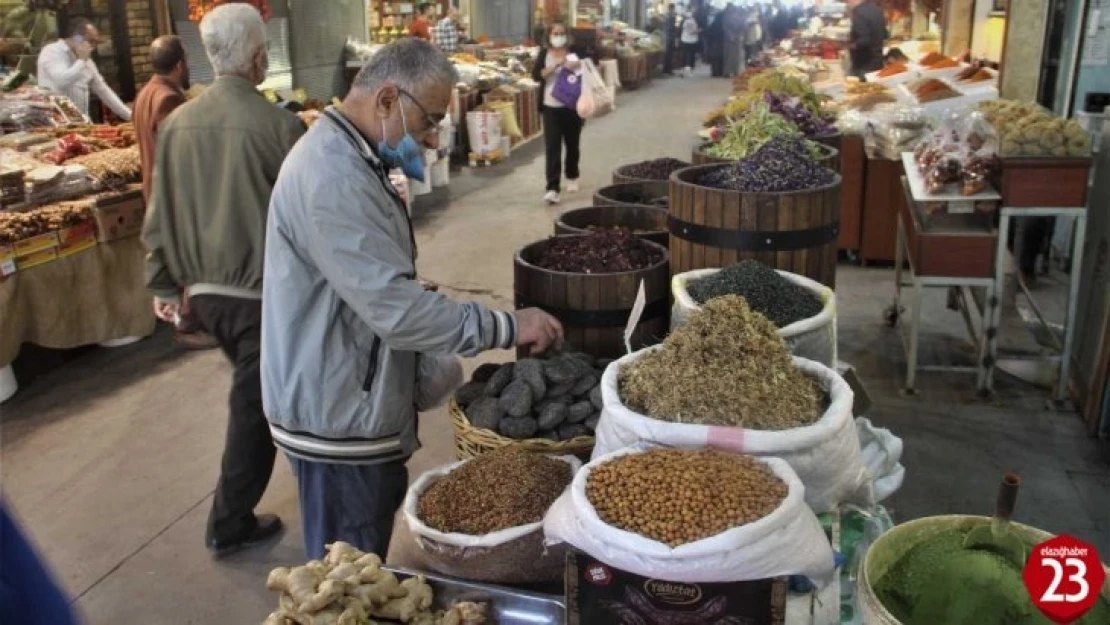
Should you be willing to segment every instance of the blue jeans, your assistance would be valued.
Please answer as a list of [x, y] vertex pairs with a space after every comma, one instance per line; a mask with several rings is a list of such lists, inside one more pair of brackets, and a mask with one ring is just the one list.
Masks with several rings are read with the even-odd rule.
[[326, 545], [338, 540], [347, 542], [365, 552], [378, 554], [384, 560], [387, 556], [396, 513], [403, 502], [408, 486], [407, 458], [375, 465], [353, 465], [312, 462], [288, 456], [297, 480], [306, 554], [309, 559], [321, 559], [326, 553]]

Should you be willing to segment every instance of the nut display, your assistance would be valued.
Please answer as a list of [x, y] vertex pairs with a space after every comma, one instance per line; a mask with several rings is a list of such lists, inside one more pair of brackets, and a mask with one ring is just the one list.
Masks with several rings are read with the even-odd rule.
[[434, 482], [422, 493], [418, 503], [418, 516], [425, 524], [441, 532], [480, 535], [541, 521], [550, 507], [571, 481], [572, 471], [568, 462], [512, 447], [505, 447], [482, 455], [466, 462]]
[[559, 441], [591, 435], [600, 417], [601, 406], [600, 379], [608, 360], [596, 361], [588, 355], [579, 353], [548, 355], [544, 358], [526, 358], [513, 363], [483, 365], [476, 370], [471, 381], [456, 390], [455, 399], [472, 426], [497, 432], [504, 436], [519, 440], [538, 438]]
[[594, 467], [586, 479], [586, 496], [604, 522], [615, 527], [642, 535], [673, 547], [704, 539], [763, 518], [778, 508], [787, 495], [787, 486], [768, 466], [753, 457], [706, 449], [698, 450], [654, 449], [646, 452], [624, 455]]
[[64, 202], [45, 206], [26, 212], [0, 212], [0, 243], [11, 243], [64, 228], [75, 226], [92, 218], [90, 203], [86, 201]]
[[139, 181], [141, 174], [140, 156], [137, 146], [127, 148], [112, 148], [89, 154], [68, 159], [67, 163], [85, 166], [90, 175], [107, 185], [119, 185]]
[[1074, 157], [1089, 156], [1091, 151], [1091, 135], [1074, 120], [1066, 120], [1052, 115], [1038, 105], [1008, 100], [998, 100], [980, 103], [979, 108], [998, 133], [1000, 140], [1000, 154], [1004, 157], [1029, 156], [1069, 156]]

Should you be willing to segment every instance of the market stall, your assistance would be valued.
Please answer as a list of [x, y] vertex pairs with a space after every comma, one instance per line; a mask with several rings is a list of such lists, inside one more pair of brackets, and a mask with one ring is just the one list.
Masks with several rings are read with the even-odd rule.
[[[69, 348], [146, 336], [154, 331], [154, 319], [142, 277], [145, 252], [137, 237], [145, 210], [137, 183], [141, 174], [133, 127], [90, 125], [65, 99], [26, 86], [0, 99], [0, 119], [7, 133], [0, 138], [0, 188], [0, 371], [8, 368], [25, 342], [53, 348]], [[3, 396], [14, 390], [9, 383]]]

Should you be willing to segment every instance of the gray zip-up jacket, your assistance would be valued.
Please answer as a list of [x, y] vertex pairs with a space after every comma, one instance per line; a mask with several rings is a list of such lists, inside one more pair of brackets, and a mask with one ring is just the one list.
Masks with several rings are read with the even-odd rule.
[[417, 449], [415, 391], [420, 365], [420, 355], [462, 354], [470, 356], [491, 348], [508, 348], [515, 344], [516, 327], [512, 314], [489, 310], [473, 302], [457, 303], [438, 293], [425, 290], [415, 279], [415, 241], [406, 209], [387, 178], [387, 172], [366, 138], [337, 110], [330, 108], [287, 156], [272, 194], [266, 241], [261, 370], [264, 407], [276, 446], [291, 455], [311, 461], [367, 465], [407, 457]]

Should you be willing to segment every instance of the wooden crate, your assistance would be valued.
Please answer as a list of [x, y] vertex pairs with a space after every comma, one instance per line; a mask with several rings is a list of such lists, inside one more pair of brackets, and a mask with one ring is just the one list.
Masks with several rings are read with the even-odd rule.
[[1075, 207], [1086, 206], [1087, 200], [1089, 171], [1093, 162], [1090, 157], [1011, 157], [1002, 159], [1001, 179], [996, 186], [1003, 196], [1003, 207]]
[[902, 190], [901, 181], [904, 171], [901, 161], [868, 157], [865, 162], [864, 187], [860, 257], [864, 262], [893, 262], [896, 240], [897, 216], [905, 203], [905, 196]]
[[93, 210], [97, 231], [97, 238], [99, 242], [105, 242], [137, 236], [141, 233], [146, 206], [140, 190], [136, 189], [116, 195], [98, 198], [93, 206]]
[[937, 226], [926, 227], [921, 218], [921, 211], [915, 210], [909, 185], [902, 182], [903, 200], [899, 209], [906, 235], [907, 248], [917, 276], [988, 278], [993, 276], [993, 264], [997, 240], [997, 231], [984, 225], [973, 215], [954, 215], [953, 217], [967, 218], [963, 226], [951, 221], [943, 227]]

